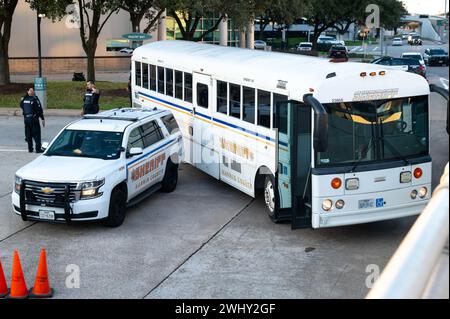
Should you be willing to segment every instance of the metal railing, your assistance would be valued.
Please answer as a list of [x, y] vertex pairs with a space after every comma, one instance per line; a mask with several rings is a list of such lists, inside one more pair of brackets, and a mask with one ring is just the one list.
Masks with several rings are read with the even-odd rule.
[[448, 298], [449, 294], [448, 240], [449, 236], [449, 163], [446, 168], [439, 185], [434, 192], [433, 197], [407, 235], [366, 298], [371, 299], [410, 299], [433, 298]]

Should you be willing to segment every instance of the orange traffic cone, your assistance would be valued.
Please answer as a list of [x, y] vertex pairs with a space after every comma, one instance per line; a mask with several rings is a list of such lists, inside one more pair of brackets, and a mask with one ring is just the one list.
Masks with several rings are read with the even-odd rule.
[[34, 286], [30, 291], [30, 298], [51, 298], [54, 292], [50, 285], [48, 277], [47, 263], [46, 258], [46, 252], [44, 248], [41, 251], [39, 263], [38, 267], [35, 281]]
[[1, 261], [0, 262], [0, 298], [4, 298], [5, 297], [9, 294], [9, 290], [7, 286], [6, 280], [2, 266]]
[[11, 282], [10, 293], [8, 297], [10, 299], [26, 299], [28, 296], [28, 291], [20, 261], [19, 255], [17, 249], [15, 252], [14, 250], [13, 263], [12, 275]]

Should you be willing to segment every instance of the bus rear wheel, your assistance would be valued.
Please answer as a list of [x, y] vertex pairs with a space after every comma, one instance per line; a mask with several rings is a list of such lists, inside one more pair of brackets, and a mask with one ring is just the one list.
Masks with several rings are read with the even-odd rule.
[[275, 180], [273, 176], [271, 175], [267, 175], [265, 179], [264, 190], [264, 199], [266, 207], [267, 212], [269, 217], [274, 223], [278, 223], [279, 221], [279, 217], [276, 208], [278, 205], [279, 200], [278, 195], [276, 191], [275, 184]]

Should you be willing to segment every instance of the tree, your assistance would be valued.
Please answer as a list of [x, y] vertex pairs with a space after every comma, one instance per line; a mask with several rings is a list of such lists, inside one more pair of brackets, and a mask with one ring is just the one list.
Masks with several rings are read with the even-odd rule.
[[[234, 12], [242, 0], [222, 1], [224, 0], [165, 0], [164, 4], [167, 10], [167, 14], [175, 20], [184, 40], [195, 41], [201, 41], [208, 35], [218, 29], [220, 23], [230, 12]], [[202, 17], [209, 18], [216, 17], [218, 18], [209, 28], [198, 35], [196, 35], [198, 28], [199, 28]]]
[[95, 58], [98, 42], [98, 38], [108, 20], [110, 19], [113, 14], [118, 12], [122, 3], [122, 0], [78, 0], [78, 8], [80, 31], [80, 35], [83, 49], [87, 56], [87, 71], [88, 79], [95, 82]]
[[11, 34], [12, 21], [16, 6], [17, 6], [18, 0], [0, 0], [0, 85], [5, 85], [10, 83], [9, 60], [9, 45]]
[[165, 10], [163, 3], [163, 1], [153, 0], [124, 0], [120, 7], [122, 9], [126, 11], [130, 14], [130, 18], [133, 32], [141, 32], [141, 23], [144, 18], [147, 20], [146, 26], [143, 32], [148, 33], [153, 30], [158, 20], [164, 12]]
[[30, 6], [31, 9], [41, 14], [45, 14], [45, 17], [52, 20], [54, 22], [57, 20], [61, 20], [64, 16], [66, 14], [66, 10], [69, 5], [73, 4], [73, 0], [25, 0]]
[[397, 33], [397, 29], [402, 25], [401, 18], [409, 13], [402, 2], [397, 0], [375, 0], [374, 3], [379, 4], [380, 8], [380, 23], [385, 29], [390, 30], [394, 30], [395, 33]]

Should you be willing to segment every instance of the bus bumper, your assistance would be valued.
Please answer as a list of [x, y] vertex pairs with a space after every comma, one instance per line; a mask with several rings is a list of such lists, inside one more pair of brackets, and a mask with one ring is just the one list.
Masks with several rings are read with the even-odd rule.
[[[312, 228], [319, 228], [333, 227], [374, 222], [411, 216], [420, 214], [424, 210], [432, 194], [428, 194], [424, 199], [417, 199], [413, 200], [405, 198], [404, 194], [411, 191], [397, 190], [384, 193], [374, 197], [384, 197], [388, 203], [385, 207], [362, 209], [358, 209], [357, 205], [358, 201], [368, 197], [367, 195], [347, 196], [341, 197], [350, 207], [346, 209], [339, 210], [335, 208], [328, 212], [321, 211], [322, 198], [316, 198], [314, 202], [314, 209], [312, 216]], [[430, 190], [432, 185], [424, 185]], [[332, 198], [336, 203], [337, 198]]]

